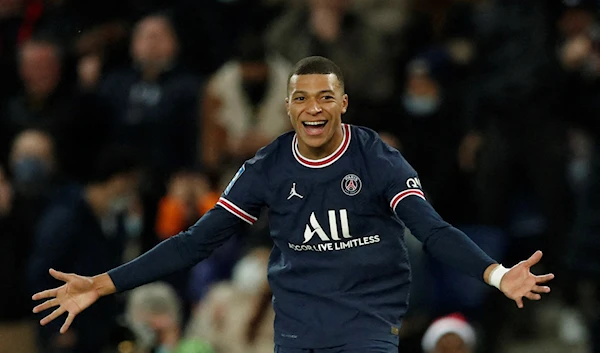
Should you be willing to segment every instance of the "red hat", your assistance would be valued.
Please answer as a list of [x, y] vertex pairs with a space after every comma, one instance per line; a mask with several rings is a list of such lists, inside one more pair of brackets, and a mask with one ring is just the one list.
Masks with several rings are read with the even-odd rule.
[[425, 333], [422, 340], [422, 347], [425, 352], [432, 352], [440, 338], [449, 333], [453, 333], [461, 337], [466, 344], [471, 347], [474, 347], [476, 341], [475, 332], [472, 326], [467, 321], [464, 316], [458, 313], [456, 313], [442, 317], [434, 321], [429, 327]]

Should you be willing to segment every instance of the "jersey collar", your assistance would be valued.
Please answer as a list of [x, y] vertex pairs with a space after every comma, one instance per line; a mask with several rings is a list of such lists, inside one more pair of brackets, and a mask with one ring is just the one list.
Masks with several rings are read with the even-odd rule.
[[298, 149], [298, 144], [297, 135], [295, 134], [292, 141], [292, 152], [296, 160], [302, 165], [306, 167], [313, 168], [321, 168], [326, 167], [332, 164], [339, 159], [345, 152], [350, 144], [351, 136], [351, 131], [350, 127], [346, 124], [342, 124], [343, 135], [343, 139], [340, 145], [333, 153], [326, 157], [317, 160], [309, 159], [301, 155]]

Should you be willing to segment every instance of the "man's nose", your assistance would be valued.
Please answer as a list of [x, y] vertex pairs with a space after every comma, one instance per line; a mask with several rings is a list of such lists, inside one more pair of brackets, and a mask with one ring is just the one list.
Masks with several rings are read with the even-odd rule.
[[309, 102], [309, 106], [307, 110], [309, 114], [314, 115], [316, 115], [323, 111], [322, 110], [322, 109], [316, 100], [312, 100]]

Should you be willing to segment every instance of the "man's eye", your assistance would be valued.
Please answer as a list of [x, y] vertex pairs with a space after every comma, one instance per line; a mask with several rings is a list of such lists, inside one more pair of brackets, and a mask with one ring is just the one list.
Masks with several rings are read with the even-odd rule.
[[332, 96], [327, 95], [329, 96], [324, 96], [323, 99], [328, 100], [335, 98]]
[[304, 101], [304, 97], [295, 97], [294, 100], [297, 101]]

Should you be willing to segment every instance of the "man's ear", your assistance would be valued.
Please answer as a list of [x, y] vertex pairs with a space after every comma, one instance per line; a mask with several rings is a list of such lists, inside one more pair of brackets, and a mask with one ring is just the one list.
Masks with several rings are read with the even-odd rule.
[[286, 112], [288, 116], [290, 115], [289, 104], [289, 98], [287, 97], [286, 96], [285, 101]]
[[348, 95], [346, 94], [344, 94], [342, 98], [342, 111], [341, 109], [342, 114], [346, 113], [348, 106]]

